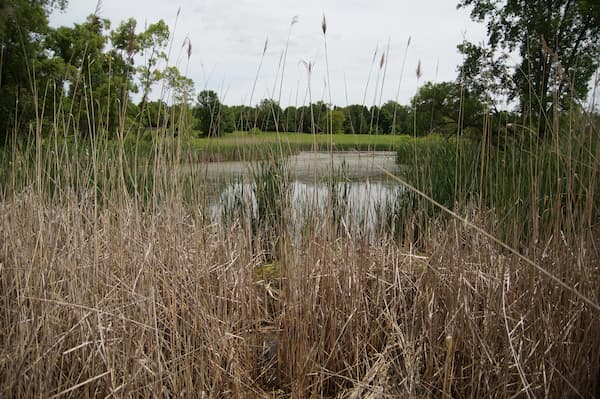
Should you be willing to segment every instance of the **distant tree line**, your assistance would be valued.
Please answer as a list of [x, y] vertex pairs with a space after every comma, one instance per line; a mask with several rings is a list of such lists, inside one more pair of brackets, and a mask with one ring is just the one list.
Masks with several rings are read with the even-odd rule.
[[[465, 57], [456, 81], [422, 84], [410, 103], [405, 105], [393, 101], [371, 106], [356, 104], [343, 107], [321, 102], [283, 108], [273, 99], [264, 99], [255, 106], [229, 106], [222, 103], [215, 91], [205, 90], [196, 95], [193, 81], [167, 62], [167, 48], [170, 35], [169, 28], [162, 20], [139, 28], [136, 20], [131, 18], [114, 27], [98, 10], [84, 21], [69, 27], [52, 28], [48, 24], [48, 16], [53, 10], [66, 8], [68, 0], [9, 0], [0, 2], [0, 143], [5, 143], [12, 137], [48, 132], [54, 129], [86, 135], [150, 134], [163, 128], [171, 128], [177, 135], [182, 129], [206, 136], [218, 136], [235, 130], [250, 131], [365, 134], [410, 134], [423, 135], [433, 132], [448, 134], [479, 132], [490, 126], [489, 116], [508, 116], [496, 108], [496, 97], [506, 96], [517, 105], [513, 114], [522, 117], [522, 123], [534, 127], [540, 137], [547, 136], [553, 127], [556, 115], [571, 108], [587, 96], [590, 81], [600, 62], [600, 7], [598, 2], [589, 0], [515, 1], [460, 0], [457, 7], [469, 8], [473, 19], [487, 24], [489, 37], [485, 46], [465, 42], [457, 46]], [[506, 51], [518, 51], [522, 62], [514, 68], [510, 66]], [[189, 41], [183, 45], [189, 59], [191, 53], [191, 45]], [[157, 87], [161, 87], [160, 93], [151, 93]]]
[[478, 97], [463, 88], [457, 82], [444, 82], [440, 83], [425, 83], [407, 106], [393, 101], [389, 101], [380, 106], [350, 105], [345, 107], [333, 106], [322, 101], [307, 105], [282, 107], [274, 100], [264, 99], [254, 107], [240, 105], [228, 106], [220, 102], [217, 94], [210, 90], [204, 90], [199, 95], [193, 113], [196, 121], [195, 128], [206, 136], [217, 136], [234, 131], [249, 131], [253, 129], [268, 132], [290, 132], [322, 134], [326, 133], [365, 134], [412, 134], [423, 135], [435, 132], [443, 134], [454, 134], [481, 129], [485, 107]]

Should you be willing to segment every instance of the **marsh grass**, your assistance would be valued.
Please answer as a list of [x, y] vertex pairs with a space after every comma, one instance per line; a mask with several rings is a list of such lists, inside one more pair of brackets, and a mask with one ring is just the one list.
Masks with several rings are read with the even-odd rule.
[[[397, 152], [398, 162], [406, 165], [404, 176], [419, 189], [429, 194], [433, 199], [450, 208], [461, 207], [471, 203], [478, 208], [493, 211], [497, 219], [485, 228], [512, 246], [525, 249], [531, 241], [538, 242], [546, 241], [560, 234], [566, 237], [578, 237], [590, 228], [598, 216], [597, 209], [600, 204], [595, 194], [600, 187], [594, 169], [597, 165], [598, 138], [581, 118], [580, 124], [558, 137], [556, 142], [540, 141], [524, 128], [518, 135], [491, 138], [484, 135], [483, 139], [431, 136], [426, 139], [400, 145]], [[409, 207], [425, 214], [424, 229], [428, 220], [434, 220], [438, 209], [430, 203], [422, 204], [417, 195], [408, 193], [401, 201], [398, 209]]]
[[[225, 223], [215, 224], [207, 206], [206, 173], [201, 164], [182, 174], [183, 164], [196, 163], [189, 132], [162, 126], [148, 142], [119, 130], [115, 137], [104, 133], [107, 122], [87, 121], [97, 135], [84, 139], [73, 125], [58, 125], [43, 135], [40, 120], [29, 134], [2, 149], [0, 220], [0, 396], [6, 397], [328, 397], [353, 398], [414, 397], [597, 397], [600, 392], [600, 326], [596, 304], [600, 303], [600, 258], [598, 250], [598, 129], [583, 116], [573, 118], [570, 129], [544, 144], [521, 129], [518, 136], [499, 143], [485, 131], [480, 140], [434, 137], [410, 142], [399, 150], [399, 160], [409, 166], [406, 177], [421, 189], [462, 216], [453, 218], [414, 191], [402, 192], [397, 201], [377, 206], [380, 224], [373, 241], [346, 225], [363, 222], [347, 219], [343, 172], [330, 171], [328, 213], [318, 212], [308, 204], [301, 226], [295, 225], [289, 198], [289, 170], [284, 161], [285, 145], [278, 143], [252, 171], [252, 197], [242, 192], [224, 212]], [[567, 286], [568, 290], [531, 266], [530, 261]], [[498, 237], [514, 251], [507, 251], [490, 236]]]

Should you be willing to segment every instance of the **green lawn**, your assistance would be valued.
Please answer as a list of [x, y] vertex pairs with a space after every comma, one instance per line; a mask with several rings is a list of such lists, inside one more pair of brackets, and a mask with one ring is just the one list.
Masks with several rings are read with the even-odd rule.
[[334, 151], [395, 151], [399, 145], [405, 144], [411, 140], [411, 136], [405, 135], [356, 135], [350, 134], [316, 135], [301, 133], [285, 133], [263, 132], [259, 133], [236, 132], [216, 138], [193, 138], [190, 143], [190, 149], [195, 153], [204, 154], [211, 160], [255, 159], [262, 157], [266, 153], [279, 153], [288, 154], [316, 149], [320, 151], [329, 151], [332, 142]]

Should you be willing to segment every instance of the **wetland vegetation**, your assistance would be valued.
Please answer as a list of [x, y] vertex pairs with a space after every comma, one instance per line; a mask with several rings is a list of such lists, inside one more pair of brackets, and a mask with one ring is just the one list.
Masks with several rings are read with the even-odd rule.
[[[49, 29], [39, 17], [64, 2], [13, 0], [10, 12], [1, 13], [3, 63], [1, 87], [0, 221], [0, 397], [37, 397], [364, 398], [417, 397], [597, 397], [600, 392], [600, 200], [600, 118], [596, 106], [583, 107], [581, 81], [591, 82], [587, 69], [599, 65], [578, 52], [598, 49], [597, 10], [593, 2], [560, 2], [565, 37], [581, 24], [581, 48], [572, 50], [583, 62], [560, 74], [553, 44], [531, 33], [531, 46], [546, 53], [551, 75], [529, 76], [529, 94], [515, 86], [519, 104], [514, 110], [494, 110], [490, 98], [495, 69], [497, 60], [480, 48], [463, 45], [465, 64], [457, 82], [424, 83], [409, 105], [335, 107], [321, 102], [284, 110], [271, 98], [250, 107], [221, 105], [215, 92], [202, 91], [194, 104], [189, 99], [193, 86], [175, 67], [158, 71], [155, 61], [134, 68], [133, 57], [144, 54], [165, 58], [169, 27], [159, 22], [137, 31], [132, 19], [111, 30], [98, 13], [72, 28]], [[159, 76], [173, 101], [152, 101], [149, 88]], [[459, 3], [484, 15], [486, 2], [466, 0]], [[13, 64], [19, 56], [37, 66], [26, 74]], [[142, 97], [137, 104], [129, 97], [136, 81]], [[16, 17], [30, 34], [18, 36]], [[505, 18], [515, 13], [510, 4], [501, 9]], [[499, 31], [503, 20], [491, 19]], [[544, 101], [531, 99], [535, 91]]]

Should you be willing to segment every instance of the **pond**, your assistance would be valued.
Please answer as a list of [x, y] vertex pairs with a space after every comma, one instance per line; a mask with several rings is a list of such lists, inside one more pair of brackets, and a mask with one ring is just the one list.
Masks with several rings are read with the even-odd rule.
[[[392, 204], [402, 192], [399, 184], [383, 172], [382, 168], [393, 174], [398, 174], [402, 169], [396, 162], [396, 152], [302, 152], [285, 158], [285, 163], [289, 177], [289, 195], [294, 222], [298, 222], [308, 214], [320, 213], [320, 217], [325, 217], [330, 205], [330, 197], [333, 192], [335, 207], [341, 207], [346, 224], [371, 228], [376, 227], [376, 219], [386, 205]], [[223, 214], [243, 203], [256, 217], [257, 207], [253, 177], [261, 164], [254, 162], [220, 162], [196, 164], [194, 168], [206, 178], [211, 217], [215, 223], [222, 222]]]

